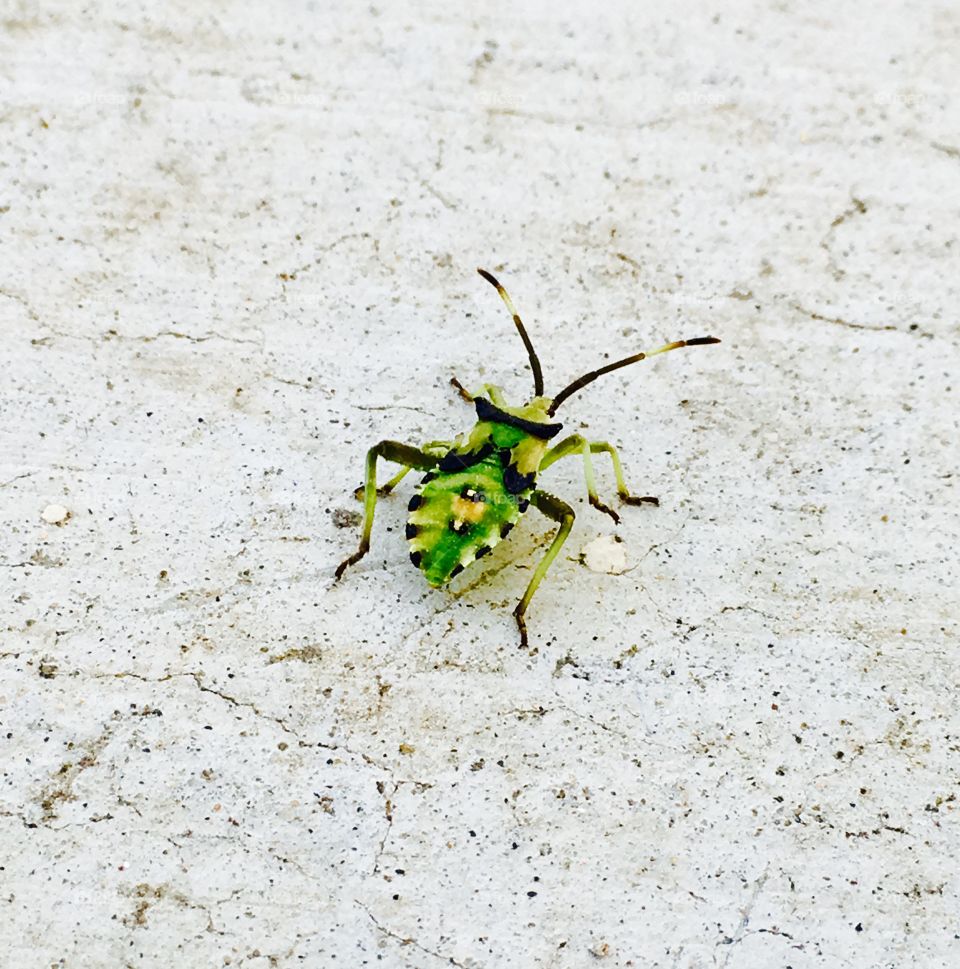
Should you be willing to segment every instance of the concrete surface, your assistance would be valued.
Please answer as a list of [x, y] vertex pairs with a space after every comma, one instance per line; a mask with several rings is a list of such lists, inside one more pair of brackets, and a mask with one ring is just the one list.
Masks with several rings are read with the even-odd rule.
[[[338, 4], [6, 5], [0, 40], [0, 522], [0, 751], [0, 964], [13, 967], [362, 967], [954, 967], [958, 965], [957, 393], [960, 286], [960, 13], [954, 4], [729, 4]], [[408, 489], [382, 507], [371, 555], [335, 588], [333, 566], [356, 546], [354, 488], [366, 447], [385, 436], [414, 442], [464, 429], [472, 416], [446, 382], [497, 380], [518, 398], [530, 387], [522, 347], [476, 265], [501, 273], [538, 343], [551, 389], [600, 361], [680, 336], [716, 333], [722, 346], [674, 354], [606, 378], [567, 408], [568, 428], [621, 444], [629, 482], [663, 507], [626, 509], [620, 530], [627, 571], [587, 568], [579, 550], [618, 529], [587, 506], [575, 461], [550, 469], [549, 486], [579, 509], [574, 535], [531, 608], [532, 653], [519, 653], [510, 613], [551, 530], [535, 516], [450, 593], [430, 591], [409, 564], [401, 530]]]

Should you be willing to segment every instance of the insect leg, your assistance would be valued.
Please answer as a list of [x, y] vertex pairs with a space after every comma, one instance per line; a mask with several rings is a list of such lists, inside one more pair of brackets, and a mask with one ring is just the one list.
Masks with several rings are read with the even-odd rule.
[[590, 449], [591, 453], [605, 452], [610, 454], [616, 479], [618, 494], [622, 502], [632, 505], [638, 505], [647, 503], [659, 506], [659, 499], [652, 496], [635, 496], [631, 495], [625, 481], [619, 455], [616, 448], [607, 442], [590, 442]]
[[366, 457], [364, 495], [364, 521], [359, 550], [339, 564], [336, 570], [335, 580], [339, 580], [346, 568], [360, 560], [369, 550], [377, 496], [376, 473], [376, 463], [378, 457], [413, 468], [428, 470], [436, 466], [440, 459], [439, 455], [432, 455], [423, 450], [397, 442], [386, 440], [379, 443], [369, 450]]
[[[409, 467], [404, 467], [388, 481], [384, 485], [377, 487], [377, 497], [383, 497], [391, 493], [396, 486], [406, 475], [412, 469]], [[365, 485], [361, 483], [354, 491], [354, 497], [363, 502], [365, 495]]]
[[[409, 472], [412, 468], [408, 466], [403, 468], [383, 485], [377, 488], [377, 497], [383, 497], [391, 493], [397, 485]], [[439, 449], [441, 457], [453, 446], [453, 442], [441, 441], [433, 441], [422, 444], [422, 451], [429, 452]], [[365, 486], [362, 484], [354, 490], [354, 497], [358, 500], [364, 500]]]
[[541, 581], [569, 535], [575, 518], [574, 510], [563, 501], [545, 492], [538, 490], [531, 495], [531, 502], [546, 516], [559, 523], [560, 527], [545, 555], [536, 568], [525, 592], [514, 611], [521, 637], [521, 648], [528, 648], [528, 642], [525, 618], [526, 610]]
[[[578, 453], [582, 455], [589, 501], [592, 506], [612, 517], [615, 522], [619, 523], [619, 515], [599, 499], [597, 492], [592, 463], [590, 456], [592, 445], [581, 435], [571, 435], [550, 449], [544, 456], [540, 465], [540, 471], [544, 470], [556, 461], [571, 454]], [[618, 488], [622, 480], [618, 479]]]

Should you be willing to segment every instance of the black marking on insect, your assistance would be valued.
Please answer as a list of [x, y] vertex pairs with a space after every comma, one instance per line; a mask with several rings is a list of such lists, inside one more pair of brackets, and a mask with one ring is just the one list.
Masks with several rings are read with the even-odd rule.
[[545, 424], [516, 417], [495, 406], [485, 398], [478, 396], [475, 400], [475, 408], [479, 420], [499, 423], [514, 427], [532, 436], [546, 440], [553, 439], [562, 429], [563, 425], [559, 423]]
[[531, 489], [535, 482], [536, 476], [534, 472], [526, 474], [521, 474], [518, 470], [516, 465], [510, 463], [504, 471], [503, 480], [504, 486], [509, 493], [515, 495]]
[[[532, 504], [560, 527], [514, 611], [523, 647], [527, 646], [526, 610], [544, 574], [568, 536], [575, 517], [570, 505], [536, 487], [538, 475], [558, 459], [577, 453], [583, 459], [589, 503], [619, 521], [617, 513], [598, 499], [590, 455], [602, 452], [610, 455], [620, 498], [626, 504], [657, 503], [657, 498], [631, 496], [624, 480], [615, 447], [605, 442], [592, 442], [575, 433], [552, 447], [547, 444], [562, 430], [562, 424], [551, 420], [564, 402], [600, 376], [658, 354], [689, 346], [704, 346], [721, 342], [714, 336], [675, 341], [651, 351], [637, 353], [583, 374], [554, 396], [545, 396], [542, 370], [531, 341], [504, 288], [490, 273], [479, 269], [481, 276], [495, 287], [511, 315], [527, 351], [534, 384], [533, 397], [522, 407], [509, 406], [498, 387], [485, 384], [480, 393], [471, 395], [455, 380], [451, 381], [464, 398], [474, 403], [478, 420], [471, 431], [451, 443], [418, 448], [392, 441], [383, 441], [368, 452], [366, 480], [362, 490], [365, 507], [363, 530], [358, 550], [337, 567], [336, 578], [365, 555], [369, 547], [377, 496], [389, 494], [411, 467], [425, 471], [418, 491], [409, 502], [406, 532], [412, 562], [433, 586], [442, 586], [508, 536], [517, 520]], [[377, 491], [376, 462], [379, 457], [398, 463], [403, 469]]]
[[452, 450], [442, 457], [437, 466], [439, 471], [447, 473], [465, 470], [480, 461], [493, 451], [493, 444], [487, 444], [476, 452], [460, 453]]

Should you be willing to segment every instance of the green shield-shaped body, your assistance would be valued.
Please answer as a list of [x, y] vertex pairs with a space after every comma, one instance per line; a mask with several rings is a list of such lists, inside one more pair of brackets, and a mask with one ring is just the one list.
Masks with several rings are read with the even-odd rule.
[[464, 445], [453, 449], [440, 461], [437, 470], [424, 475], [418, 492], [410, 502], [406, 535], [410, 545], [411, 559], [432, 586], [442, 586], [477, 559], [486, 554], [506, 536], [528, 507], [547, 440], [560, 430], [560, 424], [544, 424], [532, 429], [529, 421], [478, 401], [478, 414], [481, 418]]

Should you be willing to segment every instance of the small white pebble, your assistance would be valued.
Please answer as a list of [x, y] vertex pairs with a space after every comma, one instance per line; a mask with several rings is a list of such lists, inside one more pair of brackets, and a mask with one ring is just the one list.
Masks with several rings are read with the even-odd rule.
[[775, 443], [779, 441], [779, 437], [778, 432], [770, 431], [765, 433], [764, 437], [768, 442]]
[[621, 574], [627, 571], [629, 567], [627, 559], [626, 547], [623, 542], [614, 536], [607, 535], [599, 537], [584, 545], [581, 552], [581, 561], [586, 567], [595, 572], [610, 574]]
[[49, 524], [62, 525], [71, 517], [71, 513], [66, 507], [59, 504], [49, 504], [43, 511], [41, 516], [43, 520]]

